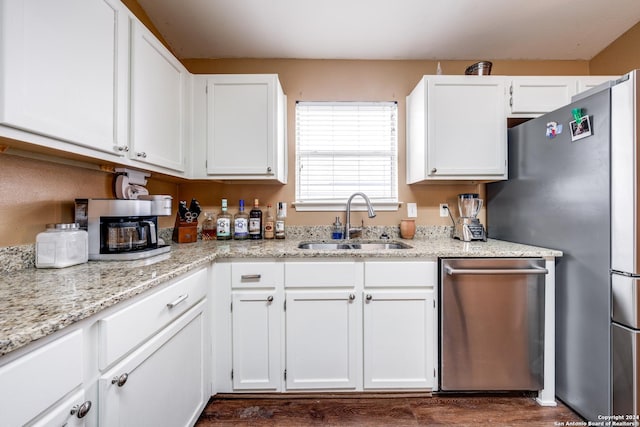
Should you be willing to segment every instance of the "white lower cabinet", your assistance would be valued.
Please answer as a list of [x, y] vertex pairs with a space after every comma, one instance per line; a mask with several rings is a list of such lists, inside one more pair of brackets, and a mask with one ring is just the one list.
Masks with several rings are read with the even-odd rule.
[[37, 417], [41, 415], [48, 416], [51, 407], [58, 408], [63, 404], [57, 403], [76, 390], [80, 389], [83, 382], [83, 359], [82, 355], [83, 341], [83, 333], [80, 329], [61, 337], [5, 365], [0, 367], [0, 426], [17, 426], [32, 422]]
[[361, 325], [359, 318], [361, 307], [361, 299], [357, 297], [354, 290], [319, 290], [286, 291], [286, 388], [290, 390], [301, 389], [355, 389], [358, 385], [359, 351], [361, 332]]
[[156, 289], [118, 304], [34, 343], [32, 350], [26, 347], [0, 358], [0, 426], [136, 426], [193, 426], [212, 394], [210, 369], [211, 349], [207, 287], [210, 268], [206, 267], [179, 276]]
[[437, 277], [436, 261], [335, 258], [311, 259], [221, 261], [214, 266], [216, 286], [213, 291], [214, 317], [215, 393], [226, 393], [254, 391], [323, 391], [426, 390], [435, 388], [437, 375], [436, 312], [434, 303]]
[[364, 389], [375, 389], [433, 388], [434, 383], [434, 346], [435, 342], [434, 329], [434, 290], [379, 290], [365, 290], [364, 317]]
[[206, 347], [205, 342], [206, 319], [205, 310], [206, 300], [203, 300], [99, 378], [99, 417], [101, 426], [186, 426], [195, 424], [204, 406], [210, 397], [205, 382]]
[[282, 306], [281, 298], [272, 290], [250, 290], [246, 291], [234, 291], [232, 297], [232, 324], [233, 330], [232, 337], [233, 389], [238, 390], [279, 390], [281, 381], [280, 347], [281, 335], [280, 331]]

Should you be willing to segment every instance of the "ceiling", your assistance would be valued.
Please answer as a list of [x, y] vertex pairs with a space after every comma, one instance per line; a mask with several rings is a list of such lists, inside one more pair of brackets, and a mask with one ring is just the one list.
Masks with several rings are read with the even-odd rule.
[[640, 20], [640, 0], [535, 0], [531, 1], [497, 0], [207, 0], [137, 0], [179, 58], [289, 58], [344, 59], [507, 60], [589, 60]]

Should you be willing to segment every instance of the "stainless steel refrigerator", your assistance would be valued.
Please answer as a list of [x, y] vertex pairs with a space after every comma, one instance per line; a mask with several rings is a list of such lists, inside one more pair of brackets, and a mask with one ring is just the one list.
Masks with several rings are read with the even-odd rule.
[[636, 70], [562, 108], [508, 130], [509, 180], [487, 185], [487, 230], [489, 237], [563, 250], [564, 255], [556, 263], [556, 396], [586, 419], [598, 421], [600, 416], [614, 414], [638, 414], [638, 398], [640, 334], [638, 318], [640, 267], [640, 168], [640, 150], [637, 144], [638, 109], [636, 105], [639, 95]]

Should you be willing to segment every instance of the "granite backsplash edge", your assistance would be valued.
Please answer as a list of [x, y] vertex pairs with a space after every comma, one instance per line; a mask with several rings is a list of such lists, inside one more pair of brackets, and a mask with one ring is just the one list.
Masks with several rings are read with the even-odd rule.
[[[25, 244], [13, 246], [0, 247], [0, 273], [7, 273], [29, 268], [35, 268], [35, 244]], [[332, 226], [288, 226], [286, 230], [286, 238], [300, 240], [329, 240], [331, 237]], [[452, 226], [429, 226], [417, 225], [416, 230], [415, 239], [435, 239], [451, 237], [452, 230]], [[364, 227], [361, 239], [380, 239], [384, 233], [391, 239], [396, 239], [400, 237], [399, 232], [399, 225], [393, 226], [372, 226]], [[164, 228], [159, 231], [159, 238], [171, 243], [172, 239], [173, 228]]]

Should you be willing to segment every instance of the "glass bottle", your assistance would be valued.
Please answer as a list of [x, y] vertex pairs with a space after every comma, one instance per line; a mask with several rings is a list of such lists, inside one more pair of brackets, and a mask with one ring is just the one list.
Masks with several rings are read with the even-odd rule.
[[202, 224], [202, 230], [201, 234], [202, 236], [202, 240], [216, 240], [216, 223], [213, 217], [213, 213], [207, 212], [205, 214], [205, 218]]
[[340, 217], [338, 216], [337, 215], [335, 221], [333, 225], [332, 235], [332, 239], [342, 239], [343, 237], [343, 226], [341, 222], [340, 221]]
[[275, 239], [285, 239], [285, 229], [286, 207], [286, 202], [278, 202], [276, 218], [275, 227]]
[[254, 205], [249, 214], [249, 235], [250, 239], [262, 239], [262, 211], [259, 207], [259, 199], [255, 198], [254, 201]]
[[232, 238], [231, 231], [231, 215], [227, 211], [227, 199], [222, 199], [222, 205], [221, 212], [218, 216], [217, 221], [217, 231], [216, 235], [218, 240], [228, 240]]
[[264, 225], [264, 239], [274, 239], [275, 235], [275, 219], [272, 213], [272, 205], [268, 203], [265, 216]]
[[239, 211], [235, 214], [234, 219], [234, 231], [233, 238], [237, 240], [246, 240], [249, 236], [248, 228], [249, 220], [249, 216], [247, 212], [245, 212], [244, 200], [240, 199], [239, 202]]

